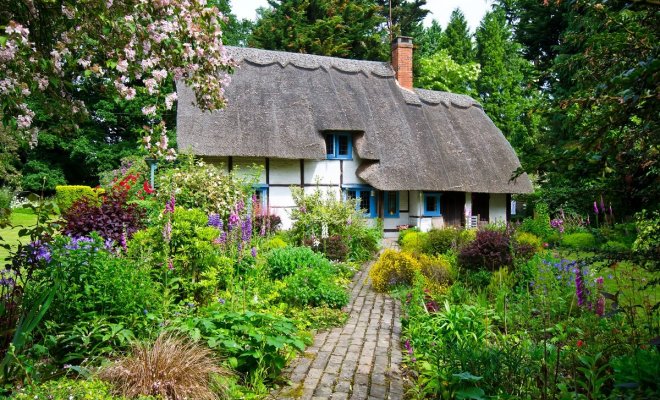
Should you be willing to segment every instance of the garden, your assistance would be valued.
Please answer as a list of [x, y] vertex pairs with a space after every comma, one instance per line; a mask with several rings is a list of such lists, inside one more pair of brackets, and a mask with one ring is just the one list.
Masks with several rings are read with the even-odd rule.
[[134, 398], [175, 399], [264, 398], [274, 386], [285, 383], [280, 373], [290, 360], [311, 344], [315, 330], [340, 325], [347, 319], [342, 309], [349, 301], [347, 288], [355, 271], [378, 251], [382, 230], [369, 226], [354, 202], [342, 202], [320, 191], [309, 193], [295, 192], [294, 228], [285, 232], [279, 231], [280, 218], [267, 212], [254, 195], [254, 179], [260, 171], [240, 177], [189, 156], [180, 156], [175, 162], [160, 161], [153, 188], [144, 158], [124, 159], [120, 168], [103, 174], [100, 187], [59, 186], [50, 200], [35, 195], [19, 200], [5, 190], [2, 197], [2, 245], [4, 253], [0, 285], [0, 388], [3, 396], [19, 399], [77, 398], [110, 399]]
[[375, 289], [389, 292], [400, 300], [403, 309], [402, 328], [402, 350], [404, 354], [404, 373], [409, 385], [407, 397], [411, 399], [476, 399], [499, 398], [558, 399], [601, 399], [658, 398], [660, 369], [660, 296], [658, 267], [660, 236], [659, 214], [639, 213], [634, 223], [615, 223], [611, 207], [607, 208], [601, 200], [590, 213], [581, 215], [560, 210], [553, 216], [541, 202], [536, 204], [534, 216], [508, 226], [491, 225], [475, 230], [441, 229], [424, 233], [411, 229], [401, 231], [398, 241], [402, 251], [385, 250], [369, 272]]

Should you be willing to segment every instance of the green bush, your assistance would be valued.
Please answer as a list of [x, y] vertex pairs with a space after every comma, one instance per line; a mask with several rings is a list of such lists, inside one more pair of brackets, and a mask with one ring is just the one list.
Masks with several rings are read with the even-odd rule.
[[279, 249], [287, 247], [287, 243], [281, 237], [275, 236], [275, 237], [268, 239], [264, 245], [264, 250], [268, 251], [270, 250]]
[[286, 303], [299, 307], [316, 307], [325, 306], [337, 309], [341, 308], [348, 304], [349, 298], [345, 289], [340, 285], [335, 282], [334, 269], [326, 266], [321, 266], [317, 267], [305, 267], [298, 269], [291, 275], [284, 278], [284, 282], [286, 287], [282, 292], [282, 298]]
[[[99, 380], [77, 380], [66, 378], [49, 381], [39, 385], [32, 385], [22, 389], [15, 394], [13, 398], [17, 400], [30, 400], [65, 399], [88, 400], [115, 400], [124, 399], [124, 397], [117, 397], [112, 394], [112, 386]], [[156, 399], [152, 397], [139, 396], [139, 400]]]
[[443, 254], [449, 250], [457, 246], [460, 231], [455, 228], [450, 227], [442, 229], [433, 229], [427, 233], [424, 252], [432, 255]]
[[420, 271], [420, 263], [411, 254], [403, 252], [398, 252], [391, 249], [386, 249], [381, 255], [377, 262], [370, 268], [369, 275], [372, 280], [373, 286], [376, 291], [384, 292], [397, 285], [403, 284], [408, 285], [412, 284], [415, 274]]
[[630, 250], [630, 249], [626, 244], [616, 241], [612, 241], [610, 240], [603, 244], [601, 247], [602, 250], [608, 252], [626, 252]]
[[401, 247], [402, 251], [413, 254], [420, 254], [424, 252], [426, 247], [427, 239], [427, 233], [423, 232], [416, 231], [412, 231], [404, 236], [401, 241]]
[[325, 258], [322, 254], [316, 253], [308, 247], [287, 247], [272, 250], [266, 256], [267, 264], [267, 268], [269, 275], [272, 279], [280, 279], [293, 274], [299, 269], [306, 267], [319, 268], [330, 266], [330, 261]]
[[8, 188], [4, 187], [0, 187], [0, 226], [4, 223], [9, 221], [11, 214], [11, 202], [13, 198], [13, 191]]
[[434, 256], [423, 255], [419, 256], [418, 260], [420, 265], [420, 270], [429, 285], [433, 290], [437, 291], [444, 287], [451, 285], [454, 279], [454, 272], [449, 257], [442, 255]]
[[195, 208], [203, 210], [208, 213], [218, 214], [223, 220], [227, 219], [230, 213], [238, 202], [247, 200], [253, 191], [253, 180], [249, 178], [240, 178], [233, 174], [228, 173], [219, 167], [205, 163], [199, 160], [194, 160], [191, 156], [181, 155], [176, 168], [163, 171], [158, 175], [158, 188], [156, 196], [160, 204], [164, 204], [172, 195], [172, 190], [176, 190], [176, 205], [184, 208], [191, 209]]
[[61, 214], [66, 213], [75, 202], [83, 198], [86, 198], [95, 203], [98, 199], [99, 195], [103, 193], [102, 189], [98, 190], [87, 186], [59, 185], [55, 187], [56, 193], [55, 199]]
[[563, 237], [561, 241], [561, 245], [568, 248], [578, 250], [589, 250], [593, 249], [596, 245], [596, 241], [595, 236], [589, 233], [582, 232], [580, 233], [576, 233], [568, 234]]
[[536, 203], [534, 211], [534, 217], [525, 219], [517, 229], [519, 231], [531, 233], [544, 240], [554, 232], [553, 228], [550, 225], [550, 220], [548, 208], [544, 203]]

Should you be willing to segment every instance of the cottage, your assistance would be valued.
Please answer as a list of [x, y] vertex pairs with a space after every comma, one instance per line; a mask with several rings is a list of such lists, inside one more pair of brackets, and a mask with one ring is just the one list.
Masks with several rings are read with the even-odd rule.
[[229, 52], [238, 65], [226, 92], [229, 104], [226, 108], [213, 112], [203, 112], [193, 105], [194, 94], [179, 81], [177, 88], [179, 98], [177, 124], [179, 150], [187, 149], [211, 162], [222, 163], [230, 170], [257, 164], [264, 168], [257, 191], [264, 206], [281, 217], [286, 228], [292, 224], [288, 212], [294, 205], [290, 190], [292, 184], [312, 191], [318, 186], [334, 191], [340, 196], [359, 199], [360, 206], [369, 218], [383, 218], [385, 233], [392, 235], [400, 225], [418, 226], [423, 230], [446, 225], [466, 224], [466, 214], [474, 216], [472, 220], [495, 222], [509, 220], [510, 194], [531, 192], [532, 188], [529, 178], [524, 174], [512, 182], [511, 175], [520, 165], [514, 150], [475, 100], [467, 96], [412, 88], [412, 42], [410, 38], [398, 37], [393, 44], [392, 64], [245, 48], [228, 47]]

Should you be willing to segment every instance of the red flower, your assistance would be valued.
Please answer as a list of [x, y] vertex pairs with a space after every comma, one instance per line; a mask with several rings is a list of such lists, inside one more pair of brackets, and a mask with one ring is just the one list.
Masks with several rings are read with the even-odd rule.
[[145, 180], [143, 184], [143, 190], [148, 194], [152, 194], [156, 191], [149, 185], [149, 183]]
[[583, 346], [584, 344], [585, 343], [581, 340], [578, 340], [577, 343], [577, 347], [579, 348]]

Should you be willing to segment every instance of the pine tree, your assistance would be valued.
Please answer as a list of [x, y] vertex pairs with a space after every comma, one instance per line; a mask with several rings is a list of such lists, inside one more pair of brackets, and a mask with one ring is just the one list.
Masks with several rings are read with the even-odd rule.
[[397, 36], [409, 36], [416, 38], [421, 32], [423, 28], [422, 23], [429, 11], [421, 7], [426, 5], [427, 0], [375, 0], [376, 4], [381, 7], [381, 14], [387, 22], [391, 18], [391, 26], [388, 25], [390, 32], [390, 38], [392, 39]]
[[475, 53], [471, 35], [468, 28], [468, 25], [463, 13], [459, 9], [455, 9], [452, 13], [446, 29], [443, 35], [442, 43], [442, 48], [446, 49], [453, 60], [460, 64], [466, 64], [474, 61]]
[[481, 72], [476, 85], [479, 98], [485, 111], [509, 140], [524, 163], [525, 156], [538, 139], [537, 134], [538, 117], [533, 117], [532, 111], [539, 93], [527, 86], [531, 79], [533, 69], [531, 64], [521, 56], [522, 47], [512, 40], [512, 31], [506, 20], [506, 14], [500, 9], [486, 14], [476, 32], [476, 58], [481, 67]]
[[380, 14], [380, 8], [371, 0], [269, 0], [270, 7], [262, 10], [248, 43], [253, 47], [275, 50], [280, 50], [357, 59], [386, 60], [389, 54], [389, 46], [380, 27], [385, 21]]

